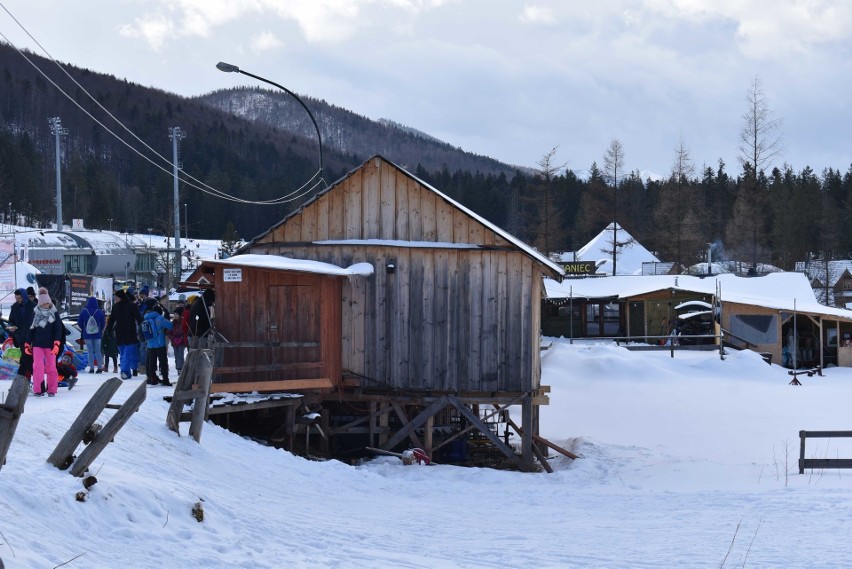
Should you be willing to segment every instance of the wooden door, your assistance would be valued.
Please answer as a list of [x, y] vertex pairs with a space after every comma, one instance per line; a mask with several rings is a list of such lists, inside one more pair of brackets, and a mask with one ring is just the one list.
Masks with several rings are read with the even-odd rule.
[[320, 303], [321, 293], [320, 286], [301, 285], [274, 285], [269, 287], [270, 310], [269, 341], [280, 343], [280, 347], [271, 348], [271, 363], [281, 364], [283, 373], [272, 379], [301, 379], [322, 377], [322, 360], [320, 314]]

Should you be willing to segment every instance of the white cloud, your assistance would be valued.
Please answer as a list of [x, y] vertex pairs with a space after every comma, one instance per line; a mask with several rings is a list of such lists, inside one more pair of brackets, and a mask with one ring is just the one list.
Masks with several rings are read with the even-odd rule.
[[715, 0], [645, 0], [645, 8], [669, 18], [700, 23], [716, 20], [723, 20], [735, 23], [738, 42], [743, 53], [751, 57], [765, 59], [783, 58], [791, 53], [807, 53], [826, 45], [849, 40], [852, 27], [852, 3], [840, 2], [833, 0], [754, 0], [747, 2], [719, 2]]
[[173, 35], [174, 31], [174, 22], [167, 16], [163, 14], [151, 14], [135, 20], [133, 24], [128, 24], [120, 27], [119, 31], [122, 36], [133, 38], [142, 38], [156, 51], [160, 50], [163, 46], [167, 38]]
[[556, 24], [557, 20], [553, 13], [549, 8], [535, 5], [526, 4], [523, 9], [519, 18], [522, 23], [531, 24], [544, 24], [549, 25]]
[[251, 46], [253, 51], [260, 52], [277, 48], [283, 46], [283, 42], [274, 34], [268, 31], [264, 31], [252, 39]]

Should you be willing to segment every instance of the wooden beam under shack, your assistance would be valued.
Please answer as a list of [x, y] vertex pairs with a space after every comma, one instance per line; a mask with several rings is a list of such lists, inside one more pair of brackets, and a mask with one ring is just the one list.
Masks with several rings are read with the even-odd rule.
[[334, 386], [329, 378], [319, 378], [315, 379], [306, 379], [250, 382], [217, 383], [211, 384], [210, 393], [238, 393], [258, 391], [259, 392], [284, 392], [311, 389], [330, 389]]

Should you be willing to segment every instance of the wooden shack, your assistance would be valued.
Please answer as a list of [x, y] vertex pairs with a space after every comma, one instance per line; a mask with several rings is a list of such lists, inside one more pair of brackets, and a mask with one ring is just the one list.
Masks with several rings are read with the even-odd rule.
[[[329, 332], [325, 342], [339, 337], [339, 367], [328, 362], [321, 374], [331, 382], [332, 392], [306, 398], [326, 410], [326, 431], [333, 436], [365, 430], [371, 443], [390, 451], [410, 444], [431, 448], [437, 427], [454, 423], [456, 433], [468, 425], [520, 467], [530, 469], [538, 452], [538, 406], [547, 402], [547, 389], [540, 384], [540, 311], [544, 275], [560, 279], [562, 269], [541, 254], [381, 156], [374, 156], [241, 249], [240, 253], [310, 260], [342, 269], [364, 262], [372, 266], [372, 274], [363, 278], [321, 277], [311, 289], [323, 289], [290, 304], [297, 309], [319, 302], [305, 319], [309, 330], [339, 327], [339, 332]], [[509, 406], [520, 406], [521, 426], [515, 429], [521, 441], [520, 455], [510, 448], [508, 434], [499, 439], [489, 421], [493, 416], [508, 419]], [[217, 273], [217, 321], [229, 309], [241, 307], [248, 289], [233, 288]], [[252, 324], [240, 324], [240, 341], [251, 341], [250, 334], [260, 334], [269, 317], [255, 309]], [[269, 281], [251, 289], [253, 303], [281, 303]], [[280, 353], [282, 366], [301, 369], [303, 353]], [[263, 382], [285, 377], [281, 369], [264, 370]], [[362, 417], [353, 417], [352, 405], [361, 403]], [[340, 402], [352, 404], [335, 411]], [[307, 336], [298, 336], [299, 342], [312, 340]], [[244, 365], [248, 356], [235, 357]], [[239, 263], [240, 254], [230, 262]]]
[[323, 389], [339, 388], [342, 380], [341, 359], [341, 334], [342, 282], [357, 275], [353, 271], [319, 262], [289, 259], [267, 255], [241, 255], [227, 260], [205, 260], [195, 272], [214, 287], [216, 292], [215, 319], [219, 339], [213, 379], [214, 391], [223, 392], [231, 391]]

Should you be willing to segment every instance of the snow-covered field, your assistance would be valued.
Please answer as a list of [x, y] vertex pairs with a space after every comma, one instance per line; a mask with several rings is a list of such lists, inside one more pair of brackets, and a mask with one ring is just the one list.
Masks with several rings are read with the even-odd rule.
[[[852, 472], [839, 470], [798, 473], [799, 430], [843, 430], [852, 428], [852, 369], [831, 368], [824, 377], [802, 378], [804, 386], [790, 386], [787, 372], [750, 352], [732, 353], [722, 362], [717, 353], [631, 352], [612, 345], [549, 339], [554, 344], [543, 354], [543, 382], [552, 386], [551, 405], [542, 408], [542, 435], [583, 455], [581, 460], [553, 457], [554, 474], [530, 474], [443, 466], [404, 466], [397, 458], [380, 458], [353, 468], [338, 462], [312, 462], [243, 439], [209, 423], [205, 425], [201, 444], [170, 432], [165, 425], [167, 387], [149, 387], [149, 398], [91, 467], [98, 480], [84, 503], [74, 500], [82, 481], [47, 464], [45, 460], [104, 377], [83, 373], [76, 388], [51, 399], [30, 397], [0, 478], [0, 557], [8, 568], [94, 568], [465, 567], [852, 567]], [[809, 457], [852, 458], [852, 440], [809, 440]], [[121, 402], [139, 383], [129, 380], [116, 397]], [[204, 521], [199, 523], [190, 512], [196, 503], [203, 503]]]

